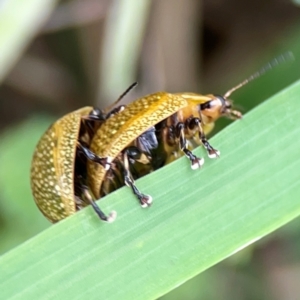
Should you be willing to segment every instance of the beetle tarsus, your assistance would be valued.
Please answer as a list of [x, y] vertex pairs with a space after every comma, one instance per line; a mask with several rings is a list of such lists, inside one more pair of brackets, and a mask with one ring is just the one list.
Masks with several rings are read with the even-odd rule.
[[124, 180], [125, 184], [132, 189], [132, 191], [134, 194], [138, 199], [140, 203], [143, 208], [148, 207], [151, 205], [152, 201], [153, 201], [151, 196], [150, 195], [146, 195], [140, 192], [136, 186], [134, 181], [129, 171], [127, 171], [127, 175], [125, 175]]
[[208, 151], [208, 157], [211, 158], [218, 158], [220, 155], [220, 151], [217, 150], [213, 148], [206, 151]]
[[129, 150], [124, 152], [123, 159], [124, 167], [125, 171], [124, 180], [125, 184], [131, 188], [134, 194], [135, 195], [136, 195], [140, 203], [143, 208], [148, 207], [151, 205], [152, 201], [152, 197], [141, 193], [136, 186], [133, 178], [129, 168], [129, 158], [128, 156], [130, 152]]
[[106, 215], [92, 199], [90, 202], [94, 210], [101, 220], [102, 220], [106, 222], [111, 223], [116, 219], [117, 213], [114, 211], [112, 211], [107, 217]]
[[101, 220], [102, 220], [109, 223], [113, 222], [116, 218], [117, 214], [116, 211], [113, 211], [107, 216], [100, 208], [95, 202], [91, 193], [87, 187], [83, 187], [83, 193], [84, 197], [93, 208], [94, 210]]
[[206, 139], [204, 136], [202, 139], [201, 137], [201, 140], [203, 144], [203, 145], [207, 151], [209, 159], [210, 158], [218, 158], [220, 155], [220, 151], [217, 150], [212, 147]]
[[[199, 158], [192, 153], [187, 147], [187, 144], [184, 132], [184, 124], [180, 122], [180, 123], [177, 124], [177, 135], [179, 139], [180, 148], [184, 153], [187, 158], [191, 161], [191, 168], [194, 170], [199, 168], [204, 164], [204, 160], [203, 158]], [[192, 119], [193, 120], [196, 118]]]
[[191, 151], [186, 148], [182, 149], [182, 150], [185, 154], [187, 158], [191, 161], [191, 168], [194, 170], [200, 168], [204, 163], [204, 159], [202, 158], [200, 158], [194, 155]]
[[195, 170], [199, 168], [201, 168], [204, 163], [204, 159], [202, 158], [195, 157], [192, 161], [191, 159], [191, 167], [194, 171]]
[[109, 215], [108, 216], [106, 221], [109, 223], [110, 223], [114, 222], [117, 216], [117, 212], [115, 211], [111, 211]]
[[142, 208], [146, 208], [151, 206], [152, 202], [153, 201], [151, 196], [149, 195], [140, 194], [139, 201], [140, 199], [140, 203]]

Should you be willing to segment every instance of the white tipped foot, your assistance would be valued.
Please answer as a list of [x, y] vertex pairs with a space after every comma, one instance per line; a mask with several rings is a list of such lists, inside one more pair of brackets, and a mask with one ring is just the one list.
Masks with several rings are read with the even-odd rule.
[[150, 206], [151, 206], [151, 205], [153, 201], [152, 197], [149, 195], [144, 195], [144, 198], [140, 201], [142, 202], [141, 206], [142, 208], [146, 208]]
[[220, 156], [220, 151], [216, 150], [214, 152], [210, 153], [208, 153], [208, 157], [212, 159], [217, 158]]
[[195, 159], [194, 159], [191, 165], [191, 167], [194, 171], [195, 170], [199, 168], [201, 168], [204, 163], [204, 159], [202, 158], [197, 158]]
[[116, 211], [112, 211], [107, 218], [107, 222], [110, 223], [114, 222], [117, 216], [117, 212]]

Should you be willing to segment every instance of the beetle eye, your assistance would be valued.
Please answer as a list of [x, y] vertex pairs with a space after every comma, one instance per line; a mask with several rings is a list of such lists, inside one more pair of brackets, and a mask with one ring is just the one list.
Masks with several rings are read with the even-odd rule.
[[226, 105], [226, 109], [231, 109], [232, 108], [232, 104], [229, 102], [227, 102]]
[[212, 107], [211, 102], [213, 101], [207, 101], [207, 102], [200, 104], [200, 110], [203, 111], [207, 109], [210, 109]]

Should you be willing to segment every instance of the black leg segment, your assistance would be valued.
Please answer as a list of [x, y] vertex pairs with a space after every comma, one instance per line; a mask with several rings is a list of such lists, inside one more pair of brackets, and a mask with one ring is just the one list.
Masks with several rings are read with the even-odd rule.
[[134, 194], [138, 199], [140, 203], [143, 208], [148, 207], [150, 206], [152, 202], [152, 198], [150, 195], [146, 195], [140, 192], [136, 186], [133, 178], [129, 168], [129, 162], [127, 150], [126, 149], [123, 155], [124, 171], [124, 180], [125, 184], [131, 188]]
[[176, 126], [176, 134], [178, 139], [179, 137], [179, 142], [180, 148], [191, 162], [191, 168], [194, 169], [200, 168], [204, 163], [204, 159], [203, 158], [199, 158], [192, 153], [187, 147], [187, 143], [184, 132], [185, 127], [183, 123], [181, 122], [179, 122]]

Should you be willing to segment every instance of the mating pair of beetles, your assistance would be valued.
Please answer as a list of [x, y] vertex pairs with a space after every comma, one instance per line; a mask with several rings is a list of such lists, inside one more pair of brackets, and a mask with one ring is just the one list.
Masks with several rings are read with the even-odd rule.
[[[243, 115], [232, 107], [232, 102], [228, 98], [233, 92], [262, 74], [286, 58], [282, 56], [275, 59], [266, 66], [221, 96], [212, 94], [206, 95], [191, 93], [181, 93], [173, 94], [162, 92], [151, 94], [136, 100], [126, 106], [121, 105], [103, 111], [89, 107], [85, 107], [70, 113], [64, 116], [53, 124], [44, 134], [36, 147], [32, 162], [31, 173], [31, 185], [34, 198], [37, 205], [46, 218], [52, 222], [56, 222], [61, 220], [90, 204], [101, 219], [108, 222], [113, 222], [116, 217], [116, 211], [106, 215], [94, 201], [99, 198], [124, 185], [129, 186], [143, 208], [151, 205], [152, 200], [151, 196], [141, 193], [135, 184], [134, 180], [159, 168], [184, 155], [190, 160], [192, 170], [203, 166], [204, 160], [194, 155], [191, 151], [196, 145], [203, 145], [207, 152], [209, 158], [219, 157], [220, 153], [208, 141], [206, 136], [213, 128], [215, 121], [223, 115], [232, 119], [240, 119]], [[134, 83], [120, 97], [116, 103], [135, 85]]]

